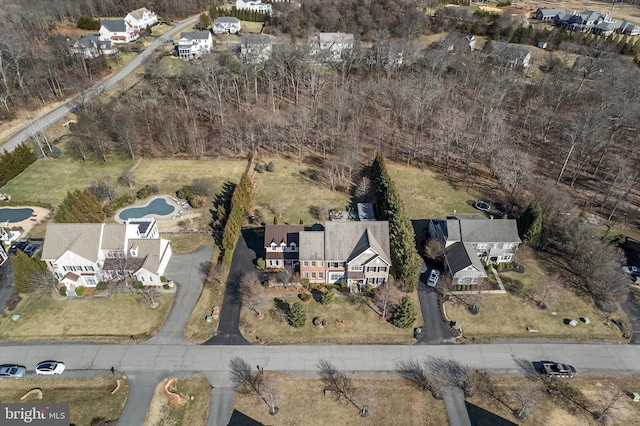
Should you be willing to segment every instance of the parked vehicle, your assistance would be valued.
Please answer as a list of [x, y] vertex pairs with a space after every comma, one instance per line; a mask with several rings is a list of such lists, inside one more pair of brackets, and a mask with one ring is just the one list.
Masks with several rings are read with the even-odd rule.
[[46, 360], [48, 361], [43, 361], [38, 364], [35, 371], [39, 375], [58, 375], [63, 373], [65, 369], [65, 364], [62, 362], [50, 360]]
[[543, 363], [543, 373], [549, 377], [571, 378], [576, 375], [576, 371], [574, 367], [570, 365], [566, 364], [558, 363]]
[[478, 209], [479, 210], [486, 212], [490, 210], [491, 208], [491, 203], [483, 200], [479, 200], [474, 203], [474, 207]]
[[639, 267], [628, 265], [624, 266], [623, 267], [623, 271], [628, 274], [635, 277], [636, 276], [640, 276], [640, 267]]
[[0, 378], [14, 378], [18, 379], [24, 375], [27, 369], [23, 366], [15, 364], [2, 364], [0, 367]]
[[428, 286], [434, 287], [436, 286], [441, 272], [436, 269], [432, 269], [429, 276], [427, 283]]
[[28, 244], [23, 250], [24, 253], [31, 257], [32, 257], [36, 254], [40, 247], [40, 245], [35, 243], [30, 243], [32, 244]]
[[9, 254], [16, 254], [18, 250], [19, 250], [23, 251], [29, 244], [30, 243], [26, 240], [22, 240], [12, 244], [9, 249]]

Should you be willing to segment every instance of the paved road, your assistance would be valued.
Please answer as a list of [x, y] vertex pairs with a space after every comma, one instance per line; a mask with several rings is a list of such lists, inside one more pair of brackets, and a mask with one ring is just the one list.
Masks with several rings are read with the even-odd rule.
[[166, 270], [165, 275], [168, 279], [177, 282], [177, 292], [169, 316], [157, 334], [142, 344], [193, 344], [184, 336], [184, 330], [188, 319], [200, 295], [206, 276], [213, 252], [213, 246], [202, 246], [190, 253], [173, 255]]
[[640, 351], [633, 345], [555, 344], [525, 343], [521, 344], [453, 345], [426, 346], [422, 345], [330, 345], [274, 346], [247, 345], [237, 346], [213, 346], [169, 344], [143, 345], [74, 344], [56, 345], [12, 345], [0, 346], [0, 358], [5, 362], [21, 362], [31, 370], [40, 360], [50, 358], [64, 360], [69, 370], [107, 370], [114, 366], [119, 372], [152, 372], [157, 371], [214, 373], [227, 371], [231, 359], [238, 356], [243, 358], [251, 365], [260, 365], [266, 370], [316, 373], [319, 360], [329, 360], [339, 369], [347, 371], [395, 371], [397, 361], [412, 359], [420, 360], [430, 355], [455, 359], [474, 368], [482, 369], [495, 374], [518, 373], [517, 357], [532, 360], [550, 360], [572, 363], [580, 374], [597, 373], [622, 374], [640, 372]]
[[238, 284], [242, 276], [246, 271], [255, 271], [255, 261], [258, 255], [262, 252], [263, 246], [263, 239], [262, 230], [247, 229], [242, 231], [235, 249], [229, 274], [226, 285], [225, 294], [220, 314], [220, 320], [217, 331], [212, 339], [204, 343], [206, 345], [239, 345], [248, 343], [241, 335], [239, 329], [239, 322], [241, 303], [238, 288]]
[[10, 151], [33, 135], [45, 129], [65, 116], [83, 103], [100, 94], [105, 90], [110, 88], [123, 79], [149, 58], [155, 49], [164, 44], [164, 39], [169, 38], [179, 32], [191, 27], [200, 18], [196, 16], [189, 19], [179, 24], [157, 39], [128, 64], [127, 64], [112, 76], [96, 84], [93, 88], [69, 101], [57, 108], [33, 120], [19, 131], [13, 134], [10, 139], [0, 146], [3, 150]]

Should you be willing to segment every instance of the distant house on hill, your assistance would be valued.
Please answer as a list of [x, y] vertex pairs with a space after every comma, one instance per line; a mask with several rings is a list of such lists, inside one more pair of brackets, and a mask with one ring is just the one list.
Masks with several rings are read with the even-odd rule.
[[135, 28], [139, 30], [152, 26], [158, 22], [156, 14], [144, 7], [142, 7], [131, 12], [126, 15], [125, 20]]
[[262, 3], [261, 0], [236, 0], [235, 7], [239, 10], [248, 10], [267, 14], [272, 15], [273, 11], [272, 10], [272, 5], [268, 3]]
[[531, 56], [531, 52], [527, 49], [508, 46], [496, 52], [495, 61], [498, 66], [514, 69], [521, 69], [530, 67]]
[[272, 43], [271, 39], [268, 35], [254, 34], [250, 34], [242, 37], [240, 45], [240, 58], [246, 63], [251, 63], [253, 64], [265, 62], [271, 57], [272, 51]]
[[212, 30], [214, 34], [226, 34], [224, 33], [235, 34], [241, 31], [241, 21], [234, 17], [219, 17], [214, 21], [213, 25]]
[[103, 41], [110, 41], [116, 44], [129, 43], [139, 39], [139, 30], [135, 29], [132, 25], [123, 19], [119, 20], [102, 20], [101, 23], [100, 34], [99, 38]]
[[77, 40], [67, 40], [67, 45], [69, 49], [69, 53], [73, 56], [77, 56], [86, 59], [91, 59], [103, 55], [109, 55], [117, 53], [117, 47], [109, 40], [100, 40], [99, 35], [97, 34], [90, 34], [85, 36], [84, 36]]
[[447, 35], [443, 41], [432, 44], [432, 46], [443, 51], [450, 52], [470, 52], [475, 50], [476, 44], [476, 37], [471, 34], [465, 34], [457, 32], [452, 32]]
[[315, 58], [321, 62], [341, 62], [345, 54], [347, 55], [352, 53], [355, 46], [355, 39], [353, 34], [339, 33], [321, 33], [310, 36], [308, 43], [310, 56]]

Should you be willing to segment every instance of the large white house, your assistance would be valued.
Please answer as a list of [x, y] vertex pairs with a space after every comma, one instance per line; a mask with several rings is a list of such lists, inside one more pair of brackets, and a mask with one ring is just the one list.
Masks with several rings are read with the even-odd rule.
[[241, 0], [237, 0], [235, 5], [236, 9], [241, 10], [247, 10], [254, 11], [262, 13], [266, 13], [272, 16], [272, 5], [267, 3], [262, 3], [261, 0], [246, 0], [248, 1]]
[[179, 57], [186, 60], [200, 57], [205, 53], [210, 52], [213, 46], [213, 39], [210, 31], [198, 31], [194, 32], [182, 32], [179, 41], [178, 39], [177, 49]]
[[48, 225], [41, 257], [55, 277], [71, 291], [77, 286], [95, 287], [98, 282], [124, 276], [141, 282], [145, 285], [163, 285], [162, 278], [172, 254], [170, 241], [160, 238], [156, 222], [154, 218], [140, 218], [130, 219], [125, 223], [79, 224], [53, 223]]
[[241, 22], [238, 18], [225, 16], [226, 17], [219, 17], [214, 21], [212, 31], [213, 29], [214, 34], [223, 34], [225, 33], [234, 34], [238, 33], [241, 29]]
[[124, 19], [136, 29], [139, 30], [155, 24], [159, 21], [158, 20], [155, 12], [149, 10], [144, 7], [128, 13]]
[[110, 41], [113, 43], [129, 43], [138, 39], [139, 37], [139, 30], [133, 27], [134, 26], [123, 19], [118, 20], [102, 20], [101, 23], [100, 34], [99, 39], [105, 41]]

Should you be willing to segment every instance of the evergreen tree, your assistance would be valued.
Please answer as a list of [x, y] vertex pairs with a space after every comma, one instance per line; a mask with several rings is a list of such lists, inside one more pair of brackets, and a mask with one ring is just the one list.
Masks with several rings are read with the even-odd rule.
[[25, 253], [20, 250], [18, 250], [15, 255], [10, 255], [11, 264], [13, 269], [14, 277], [14, 284], [15, 290], [19, 293], [27, 293], [31, 291], [31, 276], [35, 273], [44, 272], [46, 269], [46, 264], [42, 261], [37, 260], [30, 257]]
[[68, 191], [66, 197], [58, 208], [54, 218], [57, 223], [100, 223], [104, 222], [105, 216], [100, 201], [85, 188], [84, 190]]
[[529, 206], [520, 220], [519, 226], [521, 235], [527, 240], [532, 247], [540, 248], [544, 246], [546, 238], [545, 236], [546, 232], [546, 226], [542, 209], [540, 205], [534, 200]]
[[416, 313], [415, 308], [408, 296], [403, 296], [401, 303], [395, 310], [392, 318], [392, 322], [396, 327], [401, 328], [410, 328], [414, 324], [416, 317]]
[[320, 302], [323, 305], [329, 305], [333, 302], [335, 294], [332, 290], [326, 290], [322, 295]]
[[289, 323], [294, 327], [298, 328], [304, 326], [306, 322], [306, 310], [304, 306], [299, 302], [295, 302], [294, 304], [290, 306], [288, 317]]
[[204, 13], [200, 15], [200, 23], [203, 29], [208, 29], [210, 26], [210, 22], [208, 16]]

